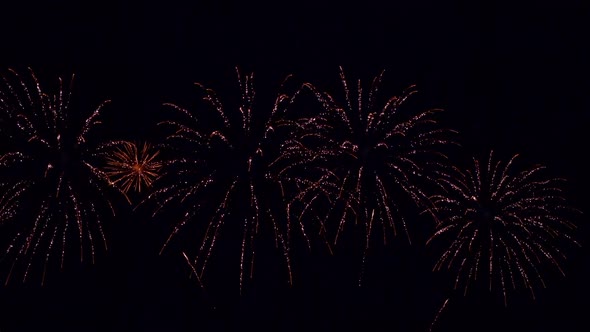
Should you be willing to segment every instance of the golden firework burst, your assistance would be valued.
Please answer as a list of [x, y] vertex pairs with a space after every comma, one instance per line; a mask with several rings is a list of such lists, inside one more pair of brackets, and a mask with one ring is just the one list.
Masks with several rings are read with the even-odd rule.
[[120, 141], [112, 144], [112, 150], [105, 154], [106, 165], [105, 172], [109, 177], [113, 184], [119, 186], [124, 193], [128, 193], [132, 189], [137, 192], [141, 192], [142, 189], [151, 186], [153, 182], [158, 176], [162, 164], [158, 160], [159, 151], [147, 143], [139, 144], [126, 141]]

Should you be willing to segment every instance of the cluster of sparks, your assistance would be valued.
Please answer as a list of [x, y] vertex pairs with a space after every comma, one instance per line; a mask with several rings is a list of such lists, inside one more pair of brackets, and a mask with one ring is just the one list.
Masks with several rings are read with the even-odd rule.
[[34, 261], [39, 260], [44, 264], [42, 281], [44, 281], [48, 263], [56, 254], [62, 268], [70, 238], [78, 239], [80, 260], [89, 251], [93, 262], [96, 242], [107, 246], [101, 221], [101, 210], [114, 212], [107, 193], [109, 181], [105, 174], [92, 164], [92, 148], [88, 141], [90, 133], [99, 122], [100, 111], [109, 101], [102, 102], [81, 124], [75, 124], [71, 117], [71, 89], [74, 77], [67, 88], [60, 78], [57, 92], [45, 92], [32, 70], [26, 78], [11, 70], [0, 81], [0, 117], [2, 125], [2, 137], [6, 144], [0, 156], [0, 169], [2, 173], [0, 180], [1, 195], [0, 202], [0, 221], [4, 224], [10, 221], [19, 229], [4, 254], [15, 258], [5, 283], [8, 283], [15, 267], [24, 265], [23, 281], [27, 279]]
[[456, 268], [455, 288], [463, 287], [465, 293], [471, 282], [487, 277], [490, 290], [499, 284], [506, 305], [508, 288], [516, 289], [521, 284], [534, 296], [535, 285], [545, 286], [540, 263], [547, 262], [555, 267], [563, 274], [561, 262], [565, 257], [561, 247], [564, 242], [578, 244], [571, 238], [570, 233], [574, 226], [566, 217], [576, 210], [568, 207], [562, 194], [561, 179], [543, 176], [543, 166], [537, 166], [519, 171], [514, 170], [515, 156], [505, 163], [494, 160], [491, 152], [488, 161], [474, 159], [474, 167], [464, 171], [454, 168], [440, 179], [445, 191], [432, 197], [440, 221], [436, 231], [429, 241], [436, 239], [447, 240], [448, 246], [434, 267], [436, 271], [445, 268]]
[[324, 134], [321, 154], [326, 156], [335, 166], [331, 169], [333, 176], [326, 179], [322, 186], [329, 195], [332, 203], [324, 220], [334, 220], [338, 223], [334, 238], [334, 245], [348, 220], [360, 225], [364, 228], [365, 246], [363, 257], [363, 267], [376, 222], [380, 222], [383, 230], [383, 241], [386, 242], [388, 229], [395, 235], [401, 226], [410, 240], [406, 223], [401, 215], [399, 197], [408, 197], [410, 202], [423, 209], [430, 209], [428, 195], [416, 184], [427, 181], [435, 182], [432, 171], [447, 157], [436, 148], [453, 144], [451, 130], [443, 129], [438, 126], [434, 115], [440, 110], [432, 109], [412, 114], [408, 114], [402, 107], [415, 91], [413, 86], [398, 96], [390, 96], [381, 105], [378, 93], [382, 83], [383, 72], [374, 78], [369, 88], [364, 92], [360, 79], [356, 85], [356, 89], [352, 89], [340, 67], [340, 76], [344, 91], [344, 102], [339, 103], [328, 93], [321, 91], [311, 84], [305, 85], [311, 90], [323, 107], [323, 111], [320, 117], [325, 118], [331, 126], [330, 130]]
[[119, 186], [122, 191], [127, 194], [131, 189], [139, 193], [143, 189], [150, 188], [154, 180], [158, 177], [160, 169], [162, 165], [158, 158], [160, 152], [147, 143], [140, 145], [136, 143], [127, 141], [118, 141], [110, 144], [110, 148], [105, 154], [105, 160], [106, 164], [104, 170], [111, 180], [113, 184]]
[[298, 228], [307, 239], [305, 227], [300, 218], [291, 218], [293, 202], [299, 201], [307, 192], [304, 188], [312, 186], [317, 182], [298, 175], [312, 170], [308, 166], [316, 155], [301, 142], [310, 133], [321, 126], [312, 119], [289, 119], [287, 112], [301, 90], [297, 89], [291, 93], [282, 92], [289, 81], [289, 76], [285, 79], [273, 104], [266, 109], [254, 108], [255, 94], [252, 74], [242, 77], [238, 69], [237, 74], [241, 95], [239, 105], [228, 108], [220, 101], [215, 91], [197, 83], [212, 118], [205, 125], [201, 124], [207, 113], [191, 111], [174, 104], [164, 104], [182, 115], [183, 121], [168, 120], [160, 123], [172, 129], [166, 144], [171, 150], [181, 150], [181, 154], [163, 162], [162, 176], [156, 183], [157, 187], [146, 201], [153, 200], [157, 202], [156, 213], [167, 205], [177, 202], [188, 206], [185, 215], [175, 227], [162, 249], [166, 248], [170, 241], [190, 220], [207, 215], [209, 220], [197, 253], [191, 259], [183, 252], [197, 278], [201, 279], [221, 231], [228, 222], [241, 224], [242, 232], [240, 260], [240, 290], [247, 272], [252, 277], [255, 256], [256, 238], [261, 224], [273, 227], [276, 247], [281, 248], [286, 264], [290, 282], [292, 278], [290, 254], [291, 233]]
[[[360, 225], [364, 242], [363, 269], [371, 240], [380, 227], [384, 242], [401, 229], [410, 238], [400, 207], [409, 204], [436, 217], [437, 229], [429, 241], [445, 239], [449, 242], [434, 269], [456, 268], [455, 288], [462, 286], [465, 292], [470, 284], [483, 274], [488, 276], [490, 289], [498, 282], [506, 303], [507, 288], [523, 285], [534, 295], [535, 284], [545, 285], [539, 264], [545, 260], [562, 271], [561, 262], [565, 257], [560, 245], [562, 241], [576, 243], [569, 235], [574, 226], [567, 218], [568, 207], [561, 192], [560, 179], [542, 177], [542, 165], [517, 172], [513, 171], [516, 155], [506, 163], [494, 161], [491, 153], [487, 161], [474, 160], [474, 168], [463, 171], [448, 164], [444, 149], [453, 144], [454, 131], [440, 127], [436, 120], [438, 108], [413, 113], [405, 110], [408, 98], [416, 92], [413, 86], [399, 95], [380, 98], [383, 72], [364, 90], [360, 79], [353, 89], [340, 68], [340, 76], [344, 92], [343, 102], [308, 82], [287, 92], [290, 75], [281, 85], [273, 102], [266, 108], [258, 106], [252, 74], [243, 76], [237, 71], [240, 95], [237, 103], [223, 103], [215, 91], [197, 83], [205, 105], [203, 110], [193, 111], [174, 104], [165, 104], [174, 114], [160, 125], [170, 130], [161, 150], [148, 145], [119, 140], [94, 145], [90, 134], [99, 122], [100, 111], [109, 101], [102, 102], [80, 125], [71, 116], [71, 85], [66, 88], [60, 78], [56, 93], [44, 92], [33, 72], [26, 78], [11, 70], [0, 81], [0, 122], [2, 126], [0, 152], [0, 224], [27, 225], [13, 237], [4, 255], [15, 257], [6, 282], [10, 280], [14, 268], [24, 262], [24, 281], [29, 274], [33, 261], [39, 259], [44, 262], [43, 279], [49, 262], [56, 254], [63, 267], [69, 237], [78, 238], [81, 261], [88, 250], [94, 262], [96, 241], [107, 245], [101, 222], [103, 210], [114, 212], [107, 190], [125, 194], [150, 190], [143, 203], [155, 203], [153, 215], [176, 204], [183, 207], [182, 213], [161, 250], [192, 220], [207, 219], [195, 254], [181, 253], [200, 283], [224, 225], [233, 224], [241, 229], [240, 273], [239, 282], [241, 291], [246, 274], [252, 277], [260, 225], [272, 228], [275, 245], [284, 257], [290, 284], [292, 280], [292, 232], [298, 231], [310, 249], [314, 229], [331, 252], [347, 224]], [[309, 91], [322, 110], [308, 118], [291, 111], [296, 99], [304, 91]]]

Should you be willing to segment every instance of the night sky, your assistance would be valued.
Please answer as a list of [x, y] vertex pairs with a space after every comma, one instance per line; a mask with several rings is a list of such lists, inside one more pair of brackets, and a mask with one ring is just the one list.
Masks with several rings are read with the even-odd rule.
[[[408, 216], [413, 240], [411, 245], [401, 236], [385, 246], [377, 242], [368, 256], [363, 287], [357, 286], [361, 248], [341, 246], [334, 257], [323, 250], [308, 252], [302, 245], [295, 253], [294, 285], [289, 287], [279, 253], [262, 253], [253, 279], [240, 296], [238, 285], [239, 251], [219, 252], [209, 277], [207, 293], [202, 292], [176, 248], [158, 254], [174, 220], [164, 214], [151, 219], [149, 212], [119, 203], [117, 217], [106, 226], [110, 247], [108, 252], [99, 252], [96, 263], [68, 264], [63, 272], [51, 274], [42, 288], [37, 279], [23, 284], [16, 281], [0, 288], [0, 331], [331, 331], [355, 329], [361, 331], [427, 331], [443, 300], [452, 296], [434, 331], [587, 331], [590, 288], [588, 207], [589, 169], [587, 141], [590, 121], [589, 37], [590, 8], [586, 1], [565, 0], [520, 7], [499, 5], [496, 1], [461, 1], [432, 4], [421, 1], [365, 1], [331, 4], [318, 1], [275, 1], [265, 5], [254, 1], [60, 1], [33, 2], [26, 0], [0, 4], [0, 64], [3, 74], [9, 67], [22, 71], [31, 66], [44, 84], [53, 85], [58, 76], [76, 75], [75, 93], [89, 112], [106, 98], [114, 101], [105, 112], [105, 139], [156, 140], [160, 137], [156, 123], [162, 117], [164, 101], [188, 104], [195, 100], [193, 82], [202, 82], [228, 95], [236, 91], [235, 66], [255, 73], [261, 98], [273, 92], [287, 74], [293, 73], [300, 82], [310, 81], [319, 86], [339, 88], [338, 65], [352, 78], [368, 81], [385, 68], [385, 90], [396, 94], [412, 83], [418, 86], [417, 100], [426, 107], [443, 107], [442, 123], [459, 131], [463, 154], [485, 155], [491, 148], [505, 158], [519, 152], [525, 162], [547, 164], [550, 174], [568, 178], [567, 193], [570, 203], [585, 213], [575, 220], [579, 227], [575, 234], [583, 248], [567, 250], [566, 276], [547, 274], [547, 289], [539, 290], [535, 301], [525, 291], [511, 294], [506, 308], [499, 293], [477, 288], [464, 298], [452, 291], [452, 273], [430, 271], [441, 250], [423, 245], [434, 227], [428, 218]], [[0, 264], [2, 285], [10, 264], [4, 260]], [[12, 237], [0, 228], [2, 247]]]

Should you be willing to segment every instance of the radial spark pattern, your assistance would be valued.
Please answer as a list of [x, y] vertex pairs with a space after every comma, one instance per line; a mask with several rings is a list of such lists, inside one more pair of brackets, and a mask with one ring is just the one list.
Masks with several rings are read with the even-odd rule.
[[[222, 103], [215, 91], [196, 84], [202, 92], [206, 108], [198, 111], [191, 111], [174, 104], [165, 104], [180, 117], [161, 123], [173, 130], [167, 138], [167, 147], [175, 156], [164, 161], [163, 175], [156, 183], [156, 189], [146, 201], [156, 201], [156, 212], [174, 203], [180, 204], [186, 212], [169, 237], [162, 250], [167, 246], [172, 238], [189, 222], [203, 222], [207, 225], [195, 255], [191, 260], [193, 269], [200, 281], [223, 228], [239, 225], [241, 229], [241, 251], [239, 256], [240, 272], [240, 290], [247, 272], [251, 277], [254, 264], [256, 241], [260, 225], [270, 226], [274, 233], [276, 246], [283, 251], [291, 283], [290, 238], [292, 230], [300, 230], [307, 239], [304, 225], [299, 219], [291, 220], [293, 201], [307, 195], [303, 188], [316, 185], [317, 181], [306, 180], [301, 174], [312, 174], [311, 170], [306, 168], [306, 162], [315, 156], [301, 143], [309, 129], [317, 127], [313, 119], [301, 119], [290, 117], [288, 111], [298, 93], [298, 87], [289, 94], [280, 92], [274, 101], [269, 103], [267, 108], [254, 106], [255, 94], [252, 74], [241, 77], [238, 70], [238, 77], [240, 96], [232, 102]], [[286, 90], [290, 80], [286, 79], [280, 90]]]
[[335, 98], [310, 84], [307, 85], [322, 105], [324, 110], [321, 117], [330, 125], [323, 135], [323, 145], [319, 154], [325, 157], [326, 163], [334, 172], [332, 177], [323, 182], [323, 191], [330, 193], [332, 203], [325, 220], [331, 220], [337, 223], [334, 239], [335, 243], [348, 220], [361, 225], [364, 231], [365, 245], [364, 262], [372, 234], [379, 223], [383, 231], [383, 240], [386, 241], [388, 230], [394, 235], [400, 227], [408, 235], [406, 224], [399, 210], [402, 203], [411, 203], [427, 210], [430, 206], [428, 196], [420, 185], [437, 180], [431, 176], [430, 168], [437, 167], [445, 157], [439, 148], [451, 143], [452, 131], [440, 128], [435, 119], [435, 115], [439, 110], [435, 109], [412, 113], [404, 107], [408, 98], [416, 91], [411, 87], [398, 96], [380, 98], [379, 89], [382, 83], [383, 73], [375, 77], [366, 91], [359, 80], [352, 89], [341, 68], [340, 75], [344, 91], [344, 102], [337, 102]]
[[126, 141], [118, 141], [110, 144], [110, 148], [104, 152], [104, 157], [106, 164], [105, 171], [113, 183], [118, 186], [126, 195], [131, 189], [139, 193], [143, 189], [151, 187], [153, 182], [157, 177], [162, 164], [158, 159], [159, 151], [155, 149], [148, 143], [139, 144]]
[[13, 257], [13, 263], [7, 278], [7, 283], [15, 269], [24, 268], [23, 282], [27, 278], [36, 260], [44, 265], [42, 276], [44, 281], [49, 261], [57, 260], [63, 268], [69, 241], [78, 241], [80, 260], [88, 256], [94, 261], [96, 243], [107, 248], [103, 231], [100, 211], [114, 211], [107, 196], [109, 181], [105, 174], [93, 165], [93, 147], [95, 143], [92, 134], [99, 121], [100, 111], [108, 101], [102, 102], [86, 120], [77, 121], [79, 113], [71, 111], [72, 105], [71, 91], [73, 76], [67, 89], [60, 78], [58, 88], [54, 93], [43, 90], [35, 74], [30, 70], [30, 75], [20, 76], [11, 69], [0, 81], [0, 117], [2, 142], [0, 160], [0, 186], [2, 190], [0, 201], [0, 218], [5, 230], [14, 229], [15, 235], [5, 253], [5, 257]]
[[446, 242], [448, 246], [436, 264], [434, 269], [439, 270], [445, 267], [456, 270], [455, 288], [462, 287], [466, 293], [469, 284], [476, 280], [487, 280], [490, 289], [500, 286], [506, 304], [507, 289], [514, 289], [521, 285], [529, 289], [533, 297], [535, 285], [545, 285], [540, 264], [544, 262], [554, 266], [562, 273], [561, 261], [565, 258], [562, 245], [576, 243], [569, 235], [574, 226], [568, 219], [575, 211], [567, 206], [562, 194], [561, 179], [547, 177], [543, 175], [543, 165], [517, 171], [514, 166], [517, 156], [512, 157], [507, 163], [493, 160], [491, 152], [488, 160], [474, 160], [474, 166], [465, 172], [455, 168], [441, 180], [445, 189], [445, 193], [433, 197], [440, 222], [435, 233], [429, 241], [436, 239]]

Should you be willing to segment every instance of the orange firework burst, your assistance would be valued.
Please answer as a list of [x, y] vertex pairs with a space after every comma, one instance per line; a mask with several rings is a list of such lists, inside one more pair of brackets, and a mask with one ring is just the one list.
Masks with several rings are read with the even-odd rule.
[[127, 193], [132, 189], [137, 192], [141, 192], [142, 188], [150, 187], [157, 176], [162, 164], [158, 161], [159, 151], [154, 149], [149, 143], [138, 144], [126, 141], [120, 141], [109, 145], [114, 149], [105, 154], [106, 165], [105, 168], [106, 173], [114, 184], [119, 186], [123, 192]]

